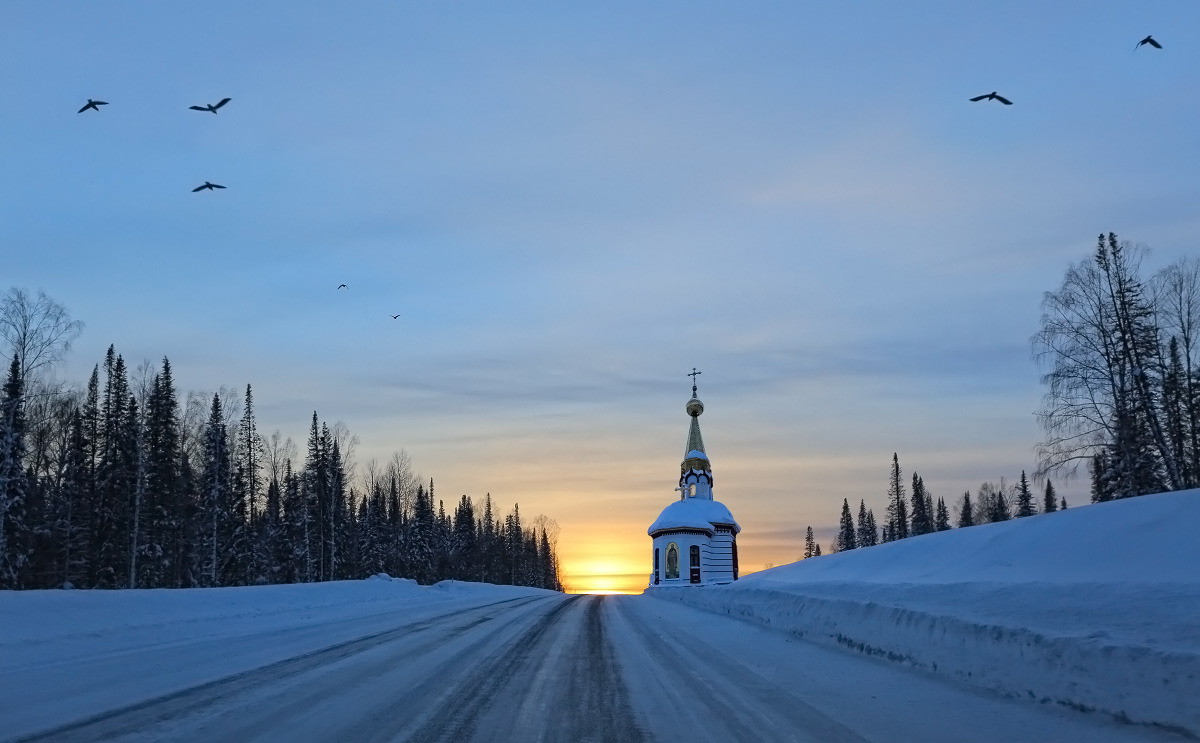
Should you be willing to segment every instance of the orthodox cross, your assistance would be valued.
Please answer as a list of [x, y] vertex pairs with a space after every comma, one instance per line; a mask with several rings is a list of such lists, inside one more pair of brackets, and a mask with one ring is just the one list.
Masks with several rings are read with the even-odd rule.
[[695, 396], [697, 392], [696, 381], [696, 377], [702, 373], [698, 371], [693, 366], [693, 370], [690, 374], [686, 375], [692, 377], [693, 381], [693, 396]]

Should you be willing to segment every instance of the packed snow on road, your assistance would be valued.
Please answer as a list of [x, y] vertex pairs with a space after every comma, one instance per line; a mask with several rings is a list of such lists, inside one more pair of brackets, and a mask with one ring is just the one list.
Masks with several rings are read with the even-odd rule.
[[724, 587], [652, 589], [640, 596], [570, 596], [534, 589], [448, 582], [427, 586], [385, 576], [323, 584], [184, 590], [2, 592], [0, 603], [0, 740], [592, 741], [687, 740], [712, 741], [1169, 741], [1200, 737], [1200, 541], [1200, 490], [1126, 500], [929, 535], [809, 560], [758, 573]]

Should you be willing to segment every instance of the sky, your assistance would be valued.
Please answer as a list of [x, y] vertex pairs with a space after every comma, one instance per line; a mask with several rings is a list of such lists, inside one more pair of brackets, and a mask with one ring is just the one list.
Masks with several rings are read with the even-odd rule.
[[[1041, 382], [1028, 342], [1039, 326], [1041, 297], [1108, 232], [1151, 248], [1148, 271], [1196, 253], [1199, 228], [1200, 7], [1193, 2], [799, 3], [297, 2], [281, 3], [7, 3], [0, 22], [0, 81], [7, 96], [0, 127], [0, 286], [47, 292], [87, 326], [58, 374], [81, 385], [112, 344], [131, 367], [169, 357], [181, 392], [253, 385], [259, 429], [304, 441], [313, 411], [358, 435], [357, 470], [402, 448], [447, 503], [465, 494], [556, 519], [566, 583], [577, 590], [640, 590], [651, 571], [648, 525], [675, 498], [693, 367], [706, 409], [701, 421], [718, 497], [739, 521], [742, 571], [796, 560], [808, 525], [829, 545], [844, 498], [883, 513], [893, 451], [907, 480], [915, 469], [936, 499], [1035, 470]], [[1055, 482], [1073, 505], [1087, 501], [1085, 482]], [[216, 116], [187, 107], [233, 98]], [[994, 89], [1015, 104], [967, 101]], [[89, 97], [110, 105], [75, 114]], [[1134, 46], [1151, 33], [1164, 49]], [[207, 179], [228, 188], [191, 193]]]

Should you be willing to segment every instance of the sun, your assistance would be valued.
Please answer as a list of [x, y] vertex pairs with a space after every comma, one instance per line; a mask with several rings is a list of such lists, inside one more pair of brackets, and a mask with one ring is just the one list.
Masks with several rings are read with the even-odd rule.
[[640, 594], [648, 581], [638, 565], [614, 560], [585, 560], [579, 563], [564, 565], [564, 578], [570, 593], [611, 595], [612, 594]]

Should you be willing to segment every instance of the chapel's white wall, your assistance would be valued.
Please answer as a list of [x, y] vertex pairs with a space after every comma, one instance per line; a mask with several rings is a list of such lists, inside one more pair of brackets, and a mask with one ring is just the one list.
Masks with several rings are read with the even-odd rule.
[[[689, 558], [691, 545], [700, 546], [701, 570], [701, 585], [706, 582], [705, 567], [708, 561], [706, 554], [709, 549], [709, 538], [703, 533], [676, 533], [657, 536], [652, 541], [651, 558], [651, 566], [653, 571], [653, 549], [658, 548], [660, 556], [659, 564], [660, 586], [673, 586], [698, 585], [690, 583], [690, 567]], [[680, 564], [679, 579], [666, 580], [667, 547], [672, 542], [676, 542], [680, 552]], [[650, 585], [654, 585], [652, 576]]]
[[708, 542], [706, 548], [702, 548], [702, 579], [704, 583], [728, 583], [734, 581], [733, 558], [733, 541], [735, 536], [731, 533], [718, 531]]

